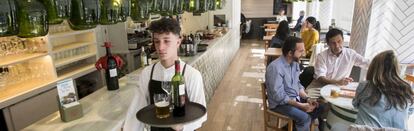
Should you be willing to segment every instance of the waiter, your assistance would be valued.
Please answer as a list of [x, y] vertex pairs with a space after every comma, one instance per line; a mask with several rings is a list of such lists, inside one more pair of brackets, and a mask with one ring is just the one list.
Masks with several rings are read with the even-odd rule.
[[[154, 104], [151, 100], [154, 93], [157, 92], [164, 92], [162, 88], [162, 82], [170, 82], [175, 73], [175, 60], [179, 60], [178, 53], [177, 51], [181, 43], [180, 33], [181, 29], [179, 24], [176, 20], [169, 18], [163, 18], [159, 20], [152, 22], [149, 29], [153, 34], [153, 43], [155, 46], [160, 61], [144, 68], [139, 77], [138, 86], [135, 91], [136, 93], [128, 111], [127, 117], [124, 124], [123, 130], [128, 131], [143, 131], [143, 124], [135, 118], [135, 113], [147, 105]], [[180, 60], [181, 73], [184, 76], [187, 96], [191, 102], [198, 103], [206, 107], [205, 95], [202, 77], [200, 72], [184, 62]], [[169, 128], [163, 128], [151, 127], [151, 131], [175, 131], [173, 130], [182, 131], [193, 131], [196, 129], [201, 127], [203, 122], [207, 121], [207, 114], [200, 119], [191, 123], [183, 125], [179, 125]]]

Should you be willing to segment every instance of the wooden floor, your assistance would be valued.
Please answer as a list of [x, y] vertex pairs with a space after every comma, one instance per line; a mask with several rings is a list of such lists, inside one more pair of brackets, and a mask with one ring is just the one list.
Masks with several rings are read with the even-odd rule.
[[238, 131], [264, 131], [263, 122], [262, 104], [260, 84], [264, 79], [264, 74], [265, 70], [263, 54], [264, 54], [264, 42], [256, 40], [243, 40], [241, 44], [240, 48], [227, 71], [223, 79], [217, 88], [214, 95], [208, 105], [208, 119], [199, 131], [225, 131], [229, 130]]

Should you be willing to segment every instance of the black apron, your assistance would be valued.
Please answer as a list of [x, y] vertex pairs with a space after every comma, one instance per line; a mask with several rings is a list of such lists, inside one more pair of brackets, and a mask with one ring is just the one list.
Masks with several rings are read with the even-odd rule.
[[[152, 79], [154, 68], [157, 63], [155, 64], [154, 64], [151, 71], [150, 80], [148, 86], [150, 97], [150, 104], [154, 104], [153, 95], [156, 94], [166, 94], [168, 93], [164, 91], [161, 86], [162, 86], [162, 82], [160, 81], [154, 80]], [[175, 131], [175, 130], [171, 128], [167, 128], [151, 127], [151, 131]], [[182, 75], [183, 77], [185, 72], [186, 66], [188, 64], [185, 64], [183, 68]], [[186, 102], [188, 102], [189, 101], [187, 93], [187, 90], [185, 90], [187, 96], [186, 97]], [[172, 117], [171, 115], [170, 117]]]

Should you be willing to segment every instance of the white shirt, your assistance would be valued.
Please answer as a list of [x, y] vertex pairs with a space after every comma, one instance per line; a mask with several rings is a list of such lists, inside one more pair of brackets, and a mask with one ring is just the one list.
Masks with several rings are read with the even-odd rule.
[[314, 78], [317, 79], [322, 76], [323, 76], [328, 79], [335, 80], [339, 80], [349, 76], [352, 70], [352, 67], [355, 65], [365, 69], [367, 68], [369, 64], [369, 60], [360, 55], [353, 50], [348, 48], [343, 48], [341, 54], [337, 57], [335, 54], [334, 55], [330, 49], [328, 49], [318, 54], [315, 65], [315, 71]]
[[288, 22], [287, 17], [285, 15], [281, 16], [282, 15], [276, 15], [276, 21], [279, 22], [283, 21], [284, 20]]
[[[150, 80], [151, 71], [153, 64], [144, 68], [140, 75], [139, 79], [138, 86], [135, 91], [136, 93], [128, 111], [127, 116], [123, 128], [126, 131], [144, 131], [144, 124], [138, 121], [135, 116], [136, 112], [150, 103], [150, 97], [149, 93], [148, 84]], [[189, 99], [191, 102], [195, 102], [205, 106], [206, 108], [206, 103], [204, 89], [203, 80], [200, 72], [189, 65], [187, 65], [184, 75], [185, 83]], [[152, 79], [159, 81], [171, 81], [171, 80], [175, 73], [175, 68], [176, 67], [172, 66], [168, 68], [164, 68], [161, 63], [157, 62], [154, 68]], [[207, 112], [202, 118], [194, 122], [184, 125], [184, 131], [193, 131], [201, 127], [203, 122], [207, 121]], [[181, 74], [184, 67], [185, 63], [182, 61], [180, 61]]]

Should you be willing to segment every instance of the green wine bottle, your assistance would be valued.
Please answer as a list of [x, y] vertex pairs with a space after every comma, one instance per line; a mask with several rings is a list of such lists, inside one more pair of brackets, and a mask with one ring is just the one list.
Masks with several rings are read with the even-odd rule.
[[41, 0], [41, 1], [45, 6], [48, 14], [48, 18], [49, 24], [58, 24], [62, 23], [65, 18], [68, 18], [69, 13], [66, 12], [69, 11], [70, 8], [67, 8], [70, 6], [70, 2], [67, 0]]
[[221, 0], [216, 0], [215, 4], [216, 2], [216, 8], [218, 9], [222, 9], [223, 7], [223, 1]]
[[180, 72], [180, 62], [181, 61], [177, 60], [175, 62], [175, 74], [172, 79], [171, 81], [173, 86], [173, 94], [172, 92], [173, 97], [173, 101], [174, 105], [173, 114], [174, 117], [180, 117], [185, 115], [185, 111], [186, 97], [187, 96], [185, 90], [185, 80], [181, 73]]
[[150, 16], [149, 9], [150, 5], [151, 7], [151, 1], [147, 0], [131, 0], [131, 19], [135, 22], [143, 22], [149, 19], [149, 14]]
[[163, 4], [163, 0], [151, 0], [151, 8], [150, 13], [153, 14], [159, 14], [161, 12], [161, 8], [162, 6], [161, 5]]
[[17, 12], [15, 2], [14, 4], [14, 0], [0, 0], [0, 37], [15, 35], [18, 33], [17, 19], [16, 12]]
[[97, 26], [99, 18], [99, 5], [98, 0], [72, 0], [71, 5], [71, 15], [69, 20], [69, 24], [72, 29], [75, 30], [82, 30], [95, 28]]
[[17, 19], [19, 31], [17, 35], [24, 38], [33, 37], [43, 36], [47, 34], [48, 30], [47, 12], [46, 9], [43, 4], [36, 0], [17, 0]]
[[116, 24], [118, 20], [120, 8], [120, 2], [117, 0], [99, 0], [100, 2], [100, 21], [99, 23], [103, 25], [105, 25]]
[[207, 1], [209, 0], [198, 0], [198, 2], [196, 2], [196, 7], [194, 11], [193, 12], [195, 13], [199, 13], [200, 14], [205, 12], [208, 11], [208, 4], [207, 6], [208, 2]]
[[199, 0], [187, 0], [189, 1], [185, 4], [187, 4], [186, 7], [187, 7], [186, 10], [188, 12], [193, 12], [197, 10], [198, 6]]
[[209, 10], [210, 10], [214, 11], [216, 8], [215, 0], [208, 0], [209, 2]]
[[119, 15], [118, 22], [124, 22], [126, 21], [128, 16], [130, 16], [131, 4], [131, 0], [121, 0], [121, 4], [119, 13], [120, 13]]

